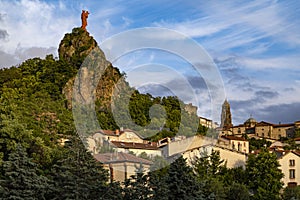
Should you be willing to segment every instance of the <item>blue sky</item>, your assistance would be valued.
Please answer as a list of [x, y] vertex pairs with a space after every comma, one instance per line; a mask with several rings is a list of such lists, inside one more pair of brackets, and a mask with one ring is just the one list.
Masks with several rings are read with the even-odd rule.
[[[116, 34], [136, 28], [151, 27], [166, 28], [177, 31], [198, 42], [207, 52], [214, 61], [220, 72], [224, 83], [225, 93], [231, 105], [234, 124], [242, 123], [251, 115], [259, 121], [263, 120], [274, 123], [280, 122], [285, 123], [300, 120], [300, 4], [299, 0], [279, 1], [272, 0], [248, 1], [180, 1], [168, 0], [160, 1], [156, 0], [148, 1], [99, 1], [87, 0], [83, 1], [71, 0], [40, 1], [36, 0], [0, 0], [0, 67], [8, 67], [19, 63], [28, 58], [38, 56], [42, 57], [51, 53], [57, 55], [57, 47], [64, 34], [81, 25], [80, 14], [82, 9], [87, 9], [91, 13], [88, 19], [88, 31], [100, 44], [108, 38]], [[210, 118], [210, 97], [203, 78], [195, 74], [189, 64], [180, 58], [158, 50], [146, 50], [135, 52], [124, 56], [112, 64], [129, 74], [133, 74], [129, 78], [129, 83], [138, 78], [136, 72], [145, 73], [151, 69], [151, 63], [158, 63], [184, 75], [184, 77], [194, 89], [199, 101], [189, 94], [182, 98], [188, 103], [192, 102], [199, 105], [198, 114]], [[183, 92], [180, 78], [169, 73], [158, 73], [165, 81], [164, 88], [171, 85], [178, 87], [173, 92]], [[161, 87], [151, 87], [150, 84], [140, 88], [145, 91], [164, 94], [169, 92]], [[137, 66], [146, 66], [143, 72], [138, 71]]]

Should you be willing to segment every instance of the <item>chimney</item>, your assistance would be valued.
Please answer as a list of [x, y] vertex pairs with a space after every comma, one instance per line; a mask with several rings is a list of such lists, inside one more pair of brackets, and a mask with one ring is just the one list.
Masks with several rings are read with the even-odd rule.
[[122, 127], [120, 127], [120, 131], [123, 132], [124, 130], [124, 128]]
[[120, 134], [119, 129], [116, 129], [115, 132], [116, 135], [119, 135]]

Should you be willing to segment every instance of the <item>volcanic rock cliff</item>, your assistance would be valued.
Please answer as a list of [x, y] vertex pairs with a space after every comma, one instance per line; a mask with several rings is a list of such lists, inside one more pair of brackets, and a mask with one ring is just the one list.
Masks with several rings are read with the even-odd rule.
[[[63, 60], [75, 67], [79, 70], [79, 74], [80, 88], [77, 84], [78, 89], [83, 101], [87, 101], [88, 98], [91, 94], [88, 93], [87, 88], [94, 80], [97, 84], [95, 94], [98, 104], [98, 109], [109, 109], [111, 105], [111, 97], [114, 91], [116, 85], [122, 76], [118, 68], [113, 67], [111, 63], [107, 61], [103, 52], [98, 46], [97, 43], [92, 36], [90, 36], [88, 32], [80, 28], [74, 28], [71, 33], [67, 33], [61, 41], [59, 47], [59, 56], [60, 60]], [[97, 58], [95, 58], [98, 63], [106, 68], [104, 72], [100, 72], [81, 70], [85, 68], [84, 63], [87, 63], [86, 58], [93, 59], [93, 52], [95, 52], [95, 48], [97, 51]], [[63, 88], [63, 93], [66, 97], [68, 101], [68, 108], [71, 108], [72, 95], [75, 77], [74, 77], [68, 81], [64, 89]], [[127, 83], [122, 79], [121, 84], [118, 84], [118, 87], [129, 87]], [[87, 76], [90, 79], [86, 79]], [[88, 82], [87, 80], [92, 80]]]

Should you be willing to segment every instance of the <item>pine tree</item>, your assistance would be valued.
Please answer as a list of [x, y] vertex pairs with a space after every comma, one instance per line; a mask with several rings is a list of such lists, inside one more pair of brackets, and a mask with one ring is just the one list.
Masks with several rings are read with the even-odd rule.
[[171, 164], [169, 169], [167, 178], [166, 183], [168, 186], [168, 199], [171, 200], [175, 200], [179, 199], [183, 200], [200, 199], [204, 199], [203, 193], [202, 193], [201, 189], [197, 183], [196, 177], [195, 176], [191, 167], [188, 166], [185, 159], [181, 156], [176, 161]]
[[219, 151], [215, 151], [213, 149], [210, 155], [209, 155], [205, 152], [199, 157], [195, 158], [195, 159], [192, 163], [194, 171], [196, 175], [198, 183], [201, 187], [205, 196], [206, 199], [215, 199], [219, 200], [227, 198], [226, 197], [226, 190], [223, 178], [227, 172], [226, 164], [224, 164], [224, 160], [221, 159]]
[[4, 171], [3, 176], [1, 179], [1, 184], [3, 193], [2, 194], [2, 199], [45, 199], [47, 195], [46, 191], [47, 192], [50, 188], [49, 181], [46, 177], [39, 174], [39, 170], [37, 164], [31, 161], [31, 159], [27, 156], [26, 149], [21, 146], [22, 145], [17, 145], [16, 150], [9, 154], [8, 160], [3, 162], [2, 170]]
[[282, 188], [283, 184], [280, 179], [283, 178], [283, 174], [278, 167], [280, 166], [278, 162], [275, 154], [270, 153], [263, 149], [258, 155], [250, 155], [247, 161], [246, 168], [246, 172], [248, 180], [248, 184], [250, 191], [254, 194], [253, 199], [261, 200], [266, 199], [279, 199], [279, 192]]
[[141, 166], [137, 168], [136, 174], [131, 176], [131, 178], [125, 180], [124, 185], [124, 199], [137, 200], [146, 200], [150, 198], [151, 193], [148, 182], [149, 180], [149, 176], [144, 173], [144, 170], [142, 165], [139, 165]]
[[81, 141], [74, 139], [72, 142], [64, 157], [55, 164], [52, 170], [52, 176], [54, 183], [54, 185], [57, 190], [52, 198], [63, 199], [98, 199], [102, 196], [106, 189], [106, 184], [108, 180], [108, 175], [107, 171], [103, 168], [102, 164], [96, 161], [92, 156], [85, 148]]
[[149, 187], [151, 188], [152, 194], [151, 199], [156, 200], [168, 200], [168, 186], [166, 182], [169, 168], [167, 167], [163, 167], [165, 168], [158, 169], [154, 171], [149, 172]]

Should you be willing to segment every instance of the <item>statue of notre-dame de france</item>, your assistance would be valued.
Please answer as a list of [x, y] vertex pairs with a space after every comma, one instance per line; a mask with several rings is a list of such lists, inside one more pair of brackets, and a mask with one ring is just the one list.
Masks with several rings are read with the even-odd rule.
[[90, 13], [88, 11], [82, 10], [81, 18], [82, 22], [82, 24], [81, 28], [86, 31], [87, 21], [88, 16]]

